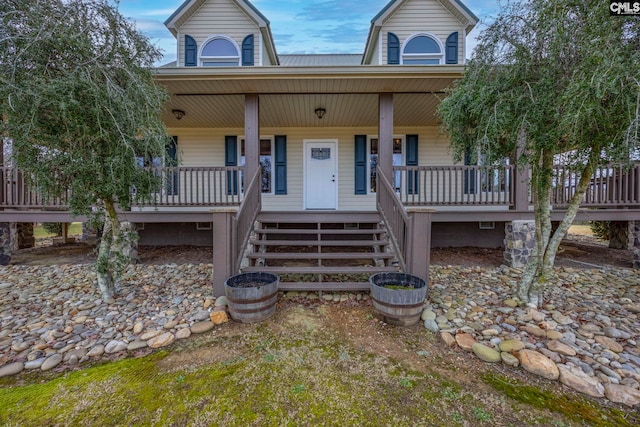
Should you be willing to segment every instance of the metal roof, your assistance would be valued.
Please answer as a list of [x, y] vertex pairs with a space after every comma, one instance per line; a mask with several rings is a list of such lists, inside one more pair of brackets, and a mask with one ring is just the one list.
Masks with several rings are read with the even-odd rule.
[[362, 54], [293, 54], [289, 55], [278, 55], [280, 65], [285, 66], [343, 66], [360, 65], [362, 58]]

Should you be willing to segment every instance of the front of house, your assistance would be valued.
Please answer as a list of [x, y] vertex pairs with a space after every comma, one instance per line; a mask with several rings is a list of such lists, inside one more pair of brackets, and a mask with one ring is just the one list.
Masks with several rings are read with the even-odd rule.
[[[137, 224], [142, 244], [185, 244], [214, 245], [214, 284], [219, 292], [223, 279], [238, 271], [247, 246], [264, 255], [254, 255], [244, 269], [260, 268], [281, 273], [340, 274], [343, 267], [327, 268], [331, 256], [322, 250], [327, 240], [342, 240], [355, 247], [359, 240], [372, 240], [371, 257], [380, 272], [399, 268], [427, 278], [430, 247], [445, 246], [478, 246], [515, 248], [506, 258], [517, 263], [526, 257], [518, 233], [529, 234], [533, 217], [528, 193], [528, 172], [512, 165], [483, 166], [454, 163], [447, 136], [440, 132], [436, 109], [445, 92], [464, 72], [466, 36], [479, 21], [459, 0], [392, 0], [373, 18], [363, 54], [309, 55], [278, 55], [267, 18], [246, 0], [186, 0], [164, 23], [176, 38], [177, 61], [157, 69], [156, 79], [171, 95], [162, 117], [174, 141], [166, 154], [177, 166], [160, 167], [166, 183], [153, 206], [136, 206], [122, 216]], [[607, 170], [595, 176], [578, 219], [612, 219], [628, 221], [640, 218], [640, 167], [627, 171]], [[25, 197], [16, 177], [4, 167], [1, 217], [10, 222], [65, 220], [65, 207]], [[556, 216], [572, 195], [571, 174], [559, 167], [554, 199]], [[268, 260], [308, 258], [304, 248], [312, 248], [314, 265], [300, 268]], [[282, 239], [299, 242], [299, 248], [264, 256]], [[350, 285], [327, 279], [318, 288], [348, 289]], [[290, 285], [291, 289], [315, 288], [302, 282]], [[356, 258], [343, 248], [338, 259]], [[289, 234], [272, 230], [296, 230]], [[387, 245], [395, 255], [387, 257]]]

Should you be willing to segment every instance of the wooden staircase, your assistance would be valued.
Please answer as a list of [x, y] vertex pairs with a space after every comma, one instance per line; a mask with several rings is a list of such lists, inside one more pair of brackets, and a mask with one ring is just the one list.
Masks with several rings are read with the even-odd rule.
[[329, 291], [369, 290], [368, 277], [379, 272], [398, 271], [397, 266], [393, 265], [394, 255], [389, 249], [390, 243], [386, 236], [386, 231], [377, 213], [335, 212], [298, 212], [294, 213], [276, 212], [263, 212], [258, 215], [258, 226], [254, 231], [255, 235], [249, 242], [253, 248], [247, 256], [249, 266], [242, 268], [243, 272], [257, 271], [274, 273], [280, 276], [280, 290]]

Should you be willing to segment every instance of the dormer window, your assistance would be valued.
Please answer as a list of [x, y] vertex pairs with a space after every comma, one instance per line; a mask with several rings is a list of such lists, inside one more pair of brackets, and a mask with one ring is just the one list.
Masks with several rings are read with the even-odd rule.
[[402, 64], [437, 65], [443, 63], [443, 49], [439, 41], [436, 37], [426, 34], [418, 34], [407, 39], [403, 47], [402, 54]]
[[223, 67], [240, 65], [240, 58], [239, 49], [236, 43], [231, 39], [224, 36], [214, 36], [203, 43], [200, 53], [200, 66], [214, 66]]

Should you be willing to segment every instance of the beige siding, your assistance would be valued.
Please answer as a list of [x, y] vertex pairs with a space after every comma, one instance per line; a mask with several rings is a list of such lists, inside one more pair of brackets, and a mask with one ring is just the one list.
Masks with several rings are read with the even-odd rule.
[[424, 32], [436, 36], [444, 47], [447, 37], [453, 32], [458, 32], [458, 64], [464, 64], [464, 27], [459, 20], [452, 15], [441, 3], [436, 0], [408, 0], [383, 24], [381, 29], [382, 39], [381, 44], [383, 63], [387, 64], [387, 33], [392, 32], [396, 34], [400, 40], [401, 48], [407, 38], [415, 33]]
[[[287, 135], [287, 195], [263, 195], [263, 209], [274, 211], [296, 211], [304, 209], [304, 181], [303, 160], [305, 140], [338, 140], [338, 210], [375, 210], [375, 194], [361, 195], [354, 195], [354, 135], [361, 134], [371, 136], [377, 135], [377, 127], [357, 128], [319, 128], [261, 128], [261, 136]], [[178, 136], [179, 161], [181, 166], [224, 166], [224, 135], [244, 135], [244, 128], [216, 129], [171, 129], [170, 134]], [[440, 133], [438, 127], [397, 127], [394, 131], [394, 135], [419, 134], [419, 165], [452, 165], [452, 158], [448, 150], [448, 138]], [[190, 189], [192, 194], [206, 192], [208, 187], [200, 185], [198, 189]], [[181, 182], [181, 191], [188, 191], [184, 186]]]
[[250, 34], [254, 34], [254, 64], [259, 65], [259, 36], [260, 34], [258, 26], [231, 0], [209, 0], [198, 10], [194, 14], [187, 22], [178, 29], [180, 33], [180, 37], [178, 41], [178, 47], [179, 55], [178, 60], [181, 65], [184, 64], [184, 35], [189, 35], [195, 39], [200, 50], [203, 42], [213, 35], [225, 35], [231, 38], [241, 47], [243, 39]]

